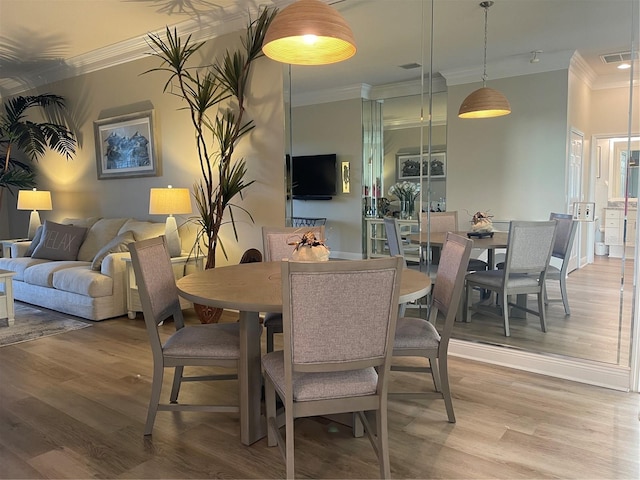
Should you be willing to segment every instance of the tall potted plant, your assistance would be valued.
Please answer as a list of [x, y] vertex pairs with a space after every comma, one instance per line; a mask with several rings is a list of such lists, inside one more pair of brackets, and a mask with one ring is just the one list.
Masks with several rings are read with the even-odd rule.
[[[166, 29], [165, 39], [155, 34], [149, 34], [149, 43], [153, 51], [152, 55], [160, 59], [161, 65], [143, 73], [163, 72], [169, 75], [163, 91], [180, 97], [186, 105], [194, 131], [200, 169], [202, 176], [193, 186], [193, 195], [197, 204], [199, 231], [196, 244], [203, 243], [206, 250], [205, 268], [214, 268], [216, 264], [216, 252], [219, 245], [226, 257], [226, 252], [219, 236], [221, 226], [227, 221], [231, 224], [237, 241], [234, 209], [239, 210], [253, 219], [247, 210], [233, 203], [234, 198], [254, 182], [245, 180], [247, 170], [244, 158], [235, 158], [234, 152], [239, 140], [254, 128], [253, 121], [245, 117], [245, 102], [248, 82], [253, 62], [263, 55], [261, 47], [267, 30], [278, 10], [265, 8], [259, 14], [258, 19], [250, 20], [241, 47], [231, 53], [228, 49], [224, 55], [210, 66], [190, 66], [193, 56], [205, 43], [192, 43], [190, 35], [183, 41], [175, 30]], [[224, 218], [228, 212], [228, 221]]]
[[[66, 114], [66, 107], [64, 98], [58, 95], [50, 94], [42, 94], [27, 96], [17, 96], [6, 101], [0, 114], [0, 207], [1, 209], [5, 189], [12, 192], [12, 188], [23, 189], [36, 186], [34, 163], [42, 157], [47, 149], [55, 150], [70, 160], [76, 152], [77, 140], [65, 118]], [[37, 122], [29, 118], [29, 113], [35, 109], [39, 109], [44, 116], [53, 120]], [[24, 161], [17, 156], [21, 153], [25, 157]]]

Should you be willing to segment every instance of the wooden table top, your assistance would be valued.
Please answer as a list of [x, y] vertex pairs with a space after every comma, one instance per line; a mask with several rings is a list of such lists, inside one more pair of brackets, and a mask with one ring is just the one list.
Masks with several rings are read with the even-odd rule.
[[[280, 262], [261, 262], [234, 265], [214, 268], [187, 275], [176, 282], [180, 295], [193, 302], [220, 308], [237, 309], [243, 311], [266, 312], [282, 312], [281, 273]], [[431, 285], [431, 280], [428, 275], [415, 270], [405, 269], [402, 274], [400, 296], [400, 303], [410, 302], [424, 296], [429, 292]]]
[[[469, 238], [473, 241], [473, 248], [487, 249], [506, 248], [508, 245], [508, 232], [495, 232], [493, 237], [480, 238], [474, 237]], [[429, 243], [433, 246], [443, 246], [447, 234], [443, 232], [432, 232], [429, 237]], [[427, 244], [427, 237], [426, 232], [422, 232], [419, 234], [413, 234], [408, 237], [411, 243], [416, 243]], [[459, 231], [453, 233], [467, 238], [467, 231]]]

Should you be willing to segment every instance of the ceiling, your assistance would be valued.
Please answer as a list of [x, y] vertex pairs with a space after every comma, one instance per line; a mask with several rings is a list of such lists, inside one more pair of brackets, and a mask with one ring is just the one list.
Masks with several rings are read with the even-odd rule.
[[[178, 32], [192, 32], [196, 38], [206, 38], [245, 27], [248, 12], [255, 12], [259, 5], [286, 6], [290, 0], [0, 0], [0, 94], [16, 93], [16, 85], [47, 83], [63, 70], [80, 73], [141, 56], [146, 48], [145, 34], [164, 30], [165, 26], [178, 25]], [[630, 49], [632, 31], [630, 18], [638, 18], [638, 0], [497, 0], [488, 16], [488, 79], [553, 70], [567, 66], [573, 52], [579, 52], [594, 82], [628, 81], [628, 74], [602, 62], [598, 55]], [[358, 53], [347, 62], [326, 66], [292, 68], [292, 78], [298, 92], [335, 89], [358, 84], [381, 85], [420, 78], [420, 69], [405, 70], [398, 65], [422, 62], [421, 31], [423, 17], [430, 23], [430, 2], [419, 0], [326, 0], [342, 13], [352, 27], [358, 46]], [[434, 0], [433, 71], [442, 74], [449, 84], [481, 81], [485, 15], [477, 0]], [[530, 63], [533, 50], [541, 50], [538, 63]], [[424, 42], [427, 59], [430, 45], [428, 36]]]

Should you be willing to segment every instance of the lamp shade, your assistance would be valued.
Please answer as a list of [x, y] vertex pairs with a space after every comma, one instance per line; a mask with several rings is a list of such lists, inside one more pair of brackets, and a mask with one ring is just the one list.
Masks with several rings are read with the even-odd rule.
[[510, 104], [504, 95], [500, 92], [494, 89], [485, 87], [476, 90], [466, 97], [462, 103], [459, 110], [458, 118], [487, 118], [501, 116], [509, 114], [511, 110]]
[[183, 188], [150, 188], [149, 214], [173, 215], [174, 214], [188, 214], [192, 213], [192, 209], [189, 189]]
[[34, 189], [32, 190], [20, 190], [18, 193], [17, 209], [22, 210], [52, 210], [51, 192], [47, 191], [39, 191]]
[[332, 7], [318, 0], [298, 0], [278, 13], [272, 22], [265, 36], [262, 49], [266, 56], [279, 62], [300, 65], [319, 65], [335, 63], [348, 59], [356, 53], [356, 45], [352, 30], [342, 16]]

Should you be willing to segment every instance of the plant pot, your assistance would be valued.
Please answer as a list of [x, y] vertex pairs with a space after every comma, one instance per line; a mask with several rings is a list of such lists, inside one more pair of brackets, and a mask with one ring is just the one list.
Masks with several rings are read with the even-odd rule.
[[194, 304], [194, 309], [201, 323], [204, 324], [218, 323], [219, 319], [220, 319], [224, 310], [220, 308], [216, 308], [200, 304]]

